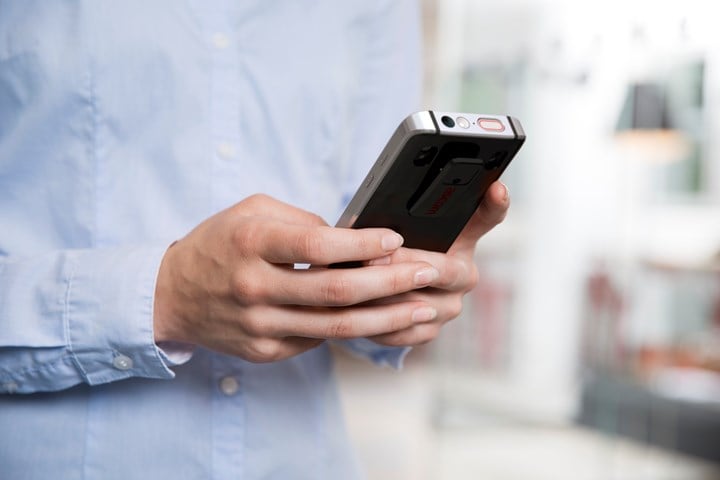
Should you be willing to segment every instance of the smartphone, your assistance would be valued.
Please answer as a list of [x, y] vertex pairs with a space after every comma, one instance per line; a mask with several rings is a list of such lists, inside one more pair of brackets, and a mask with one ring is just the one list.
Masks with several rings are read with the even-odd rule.
[[515, 117], [466, 113], [422, 111], [410, 115], [401, 122], [335, 226], [355, 228], [387, 227], [401, 234], [405, 238], [404, 247], [443, 252], [448, 250], [478, 207], [486, 190], [503, 172], [524, 143], [525, 134], [519, 121]]

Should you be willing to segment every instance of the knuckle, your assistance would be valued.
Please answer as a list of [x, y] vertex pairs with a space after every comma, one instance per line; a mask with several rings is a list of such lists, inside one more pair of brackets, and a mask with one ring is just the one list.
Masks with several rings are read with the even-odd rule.
[[327, 327], [326, 334], [327, 338], [348, 338], [352, 337], [353, 329], [352, 324], [348, 321], [342, 319], [330, 323]]
[[270, 198], [268, 195], [260, 193], [256, 193], [251, 195], [245, 199], [242, 203], [244, 203], [249, 206], [256, 206], [268, 202]]
[[343, 306], [351, 303], [352, 295], [352, 286], [345, 276], [341, 275], [333, 279], [329, 280], [321, 285], [320, 292], [321, 301], [326, 305], [331, 306]]
[[307, 212], [308, 214], [308, 220], [313, 223], [319, 226], [326, 226], [327, 222], [323, 219], [323, 217], [317, 214], [311, 212]]
[[360, 254], [364, 256], [374, 251], [374, 242], [370, 241], [367, 235], [363, 234], [355, 236], [355, 248]]
[[279, 341], [269, 338], [259, 338], [251, 341], [248, 346], [247, 358], [246, 359], [254, 363], [265, 363], [279, 360], [281, 351]]
[[296, 247], [295, 249], [300, 258], [306, 259], [314, 263], [313, 260], [319, 259], [323, 250], [324, 244], [324, 240], [322, 234], [316, 230], [312, 230], [310, 231], [298, 236], [296, 240]]
[[249, 291], [250, 289], [247, 279], [245, 276], [236, 275], [232, 278], [230, 286], [231, 294], [234, 299], [242, 304], [247, 304], [250, 297]]
[[414, 324], [411, 315], [393, 315], [389, 320], [388, 324], [390, 332], [397, 332], [402, 331], [413, 326]]
[[233, 205], [229, 210], [238, 216], [244, 216], [251, 215], [271, 198], [266, 195], [262, 194], [254, 194], [245, 198], [241, 201]]
[[478, 269], [472, 260], [457, 258], [452, 260], [452, 274], [450, 279], [448, 279], [444, 287], [449, 290], [463, 293], [467, 293], [475, 287], [478, 281], [479, 277]]
[[241, 249], [249, 248], [247, 247], [253, 248], [262, 242], [263, 232], [259, 222], [253, 221], [245, 221], [235, 229], [233, 233], [233, 244]]
[[265, 322], [260, 319], [260, 317], [253, 315], [247, 315], [243, 323], [243, 328], [247, 334], [253, 337], [261, 337], [265, 334], [268, 332], [265, 332], [266, 328]]
[[248, 275], [246, 271], [244, 274], [237, 273], [233, 278], [231, 286], [231, 292], [236, 301], [243, 305], [249, 305], [263, 302], [268, 296], [268, 287], [262, 282], [256, 281], [253, 275]]
[[396, 293], [407, 290], [406, 288], [403, 288], [406, 282], [401, 274], [397, 273], [388, 276], [385, 281], [387, 282], [385, 288], [387, 292]]

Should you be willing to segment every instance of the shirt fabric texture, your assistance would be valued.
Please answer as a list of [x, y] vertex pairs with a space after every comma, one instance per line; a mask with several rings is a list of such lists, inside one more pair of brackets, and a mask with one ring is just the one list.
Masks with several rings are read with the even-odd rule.
[[[82, 1], [0, 1], [0, 433], [0, 478], [15, 479], [306, 479], [350, 479], [360, 475], [346, 439], [327, 344], [280, 363], [255, 364], [198, 348], [188, 351], [177, 345], [155, 345], [152, 328], [154, 284], [166, 247], [209, 216], [254, 193], [263, 193], [316, 213], [333, 223], [398, 122], [416, 108], [420, 81], [418, 11], [412, 0]], [[407, 349], [385, 348], [361, 339], [339, 343], [376, 363], [398, 366]]]

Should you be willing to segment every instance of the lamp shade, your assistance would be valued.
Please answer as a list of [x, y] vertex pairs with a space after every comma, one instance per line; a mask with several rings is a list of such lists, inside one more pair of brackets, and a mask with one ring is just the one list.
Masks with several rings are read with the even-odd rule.
[[627, 90], [622, 110], [615, 130], [619, 132], [630, 130], [666, 130], [674, 128], [668, 106], [666, 90], [661, 86], [653, 83], [636, 83], [630, 85]]
[[628, 87], [621, 112], [615, 130], [617, 139], [633, 157], [644, 162], [657, 163], [670, 163], [679, 161], [688, 156], [691, 146], [687, 137], [675, 124], [669, 105], [667, 91], [663, 86], [653, 83], [634, 83]]

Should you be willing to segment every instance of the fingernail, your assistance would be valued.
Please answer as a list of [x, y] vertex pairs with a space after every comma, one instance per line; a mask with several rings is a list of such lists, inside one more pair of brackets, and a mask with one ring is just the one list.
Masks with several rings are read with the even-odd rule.
[[439, 277], [439, 272], [436, 268], [432, 267], [426, 267], [416, 272], [414, 279], [416, 286], [420, 287], [429, 285]]
[[373, 266], [387, 265], [391, 263], [391, 257], [392, 256], [389, 255], [368, 261], [368, 265]]
[[503, 188], [503, 201], [507, 202], [509, 198], [509, 190], [507, 186], [503, 183], [501, 181], [501, 184]]
[[392, 233], [386, 235], [382, 238], [381, 243], [382, 248], [386, 251], [393, 251], [398, 249], [402, 245], [404, 240], [402, 236], [396, 233]]
[[432, 307], [421, 307], [413, 311], [412, 316], [412, 321], [415, 323], [427, 322], [433, 320], [437, 317], [437, 310]]

